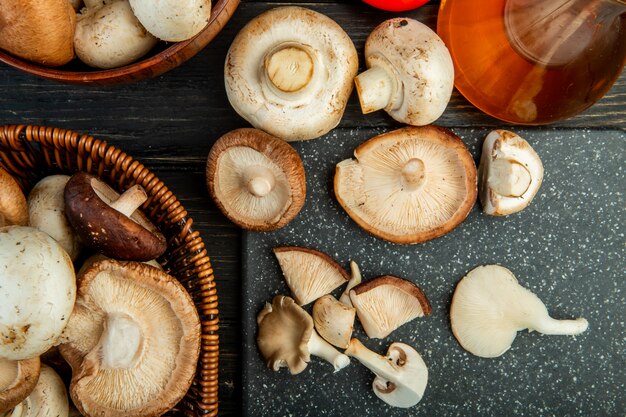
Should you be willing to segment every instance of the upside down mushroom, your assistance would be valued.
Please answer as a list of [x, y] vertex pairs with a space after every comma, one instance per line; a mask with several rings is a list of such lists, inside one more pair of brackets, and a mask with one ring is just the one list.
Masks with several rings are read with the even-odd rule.
[[35, 387], [39, 378], [40, 372], [40, 361], [39, 357], [20, 361], [13, 361], [6, 359], [0, 357], [0, 414], [11, 409], [28, 397]]
[[0, 417], [64, 417], [69, 415], [69, 403], [65, 385], [59, 375], [51, 368], [42, 364], [40, 374], [35, 386], [31, 393], [21, 402], [12, 409], [3, 414], [0, 411]]

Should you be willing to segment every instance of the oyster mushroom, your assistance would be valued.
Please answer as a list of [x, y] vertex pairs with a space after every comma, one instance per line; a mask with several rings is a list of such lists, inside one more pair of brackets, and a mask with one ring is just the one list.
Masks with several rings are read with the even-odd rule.
[[358, 146], [354, 152], [355, 159], [348, 159], [337, 164], [334, 182], [335, 196], [348, 215], [360, 226], [377, 237], [396, 243], [410, 244], [419, 243], [444, 235], [460, 224], [466, 217], [475, 203], [477, 193], [475, 164], [471, 155], [462, 141], [449, 130], [433, 126], [403, 128], [374, 137]]
[[55, 417], [68, 416], [69, 410], [69, 403], [64, 382], [52, 368], [42, 364], [39, 377], [35, 387], [28, 397], [5, 414], [0, 414], [0, 417], [39, 417], [46, 416]]
[[349, 280], [349, 275], [341, 266], [326, 254], [316, 250], [299, 247], [278, 247], [273, 250], [287, 283], [298, 305], [305, 305], [332, 291]]
[[0, 167], [0, 227], [12, 225], [19, 225], [23, 226], [28, 224], [28, 208], [26, 198], [19, 185], [16, 181], [7, 171]]
[[420, 402], [423, 397], [428, 381], [428, 369], [418, 352], [410, 346], [403, 343], [392, 343], [389, 347], [385, 357], [372, 352], [356, 339], [352, 339], [344, 354], [356, 359], [377, 375], [372, 385], [376, 396], [391, 406], [405, 408], [411, 407]]
[[0, 358], [0, 415], [5, 412], [11, 409], [28, 397], [35, 387], [39, 378], [40, 370], [40, 361], [38, 356], [34, 358], [21, 361], [13, 361], [6, 359]]
[[315, 328], [321, 337], [334, 346], [345, 349], [348, 345], [350, 341], [353, 329], [356, 311], [353, 307], [342, 303], [336, 299], [332, 295], [328, 294], [319, 298], [313, 305], [312, 314]]
[[177, 280], [160, 270], [141, 263], [105, 260], [94, 263], [79, 275], [76, 306], [63, 336], [60, 352], [72, 368], [71, 396], [80, 413], [90, 416], [112, 417], [122, 415], [129, 417], [161, 415], [183, 398], [194, 378], [200, 346], [200, 321], [191, 297]]
[[299, 213], [305, 202], [306, 190], [305, 172], [302, 161], [297, 153], [290, 145], [279, 139], [256, 129], [237, 129], [221, 137], [214, 145], [209, 153], [206, 172], [208, 189], [219, 209], [232, 221], [244, 229], [259, 231], [271, 231], [285, 226]]
[[400, 326], [416, 318], [431, 314], [432, 309], [425, 295], [421, 289], [411, 282], [394, 276], [381, 276], [355, 286], [350, 292], [350, 296], [352, 303], [355, 308], [360, 321], [367, 335], [371, 338], [384, 338]]
[[540, 158], [528, 142], [515, 133], [504, 130], [494, 130], [488, 134], [483, 144], [480, 165], [478, 171], [480, 197], [484, 213], [499, 216], [519, 212], [528, 206], [540, 188], [543, 177], [543, 166]]
[[65, 215], [64, 188], [71, 177], [64, 175], [53, 175], [44, 178], [35, 185], [29, 194], [28, 199], [29, 225], [38, 229], [46, 233], [55, 239], [68, 253], [73, 260], [76, 260], [79, 254], [81, 246], [77, 235], [69, 223]]
[[297, 305], [292, 298], [280, 295], [273, 298], [272, 304], [267, 303], [257, 317], [258, 328], [257, 344], [261, 353], [270, 369], [277, 371], [282, 367], [288, 367], [291, 374], [297, 374], [301, 372], [307, 367], [311, 355], [320, 357], [332, 364], [337, 372], [349, 364], [349, 358], [335, 349], [316, 333], [312, 319], [307, 312]]
[[355, 84], [364, 115], [383, 108], [394, 119], [403, 123], [419, 126], [430, 124], [440, 117], [449, 102], [454, 84], [454, 68], [450, 53], [441, 39], [427, 26], [415, 20], [407, 18], [394, 18], [381, 23], [368, 37], [365, 46], [365, 56], [368, 70], [355, 77]]
[[229, 49], [225, 64], [225, 82], [228, 98], [235, 111], [254, 126], [287, 141], [311, 139], [324, 135], [339, 123], [352, 89], [352, 81], [358, 70], [358, 60], [355, 48], [349, 37], [333, 20], [315, 11], [299, 7], [290, 6], [272, 9], [254, 18], [239, 32]]
[[500, 356], [510, 348], [519, 330], [527, 329], [550, 335], [576, 335], [585, 331], [588, 326], [587, 320], [580, 318], [573, 320], [556, 320], [550, 317], [544, 304], [535, 294], [520, 285], [511, 271], [499, 265], [487, 265], [478, 267], [471, 271], [459, 282], [454, 293], [450, 313], [451, 326], [453, 333], [463, 348], [475, 355], [488, 358]]
[[211, 15], [211, 0], [130, 0], [130, 5], [134, 14], [144, 27], [154, 36], [164, 41], [175, 42], [183, 41], [191, 38], [198, 34], [208, 23]]
[[165, 238], [158, 230], [138, 209], [147, 199], [147, 195], [141, 186], [136, 185], [127, 190], [124, 194], [120, 195], [105, 183], [97, 178], [84, 172], [75, 173], [66, 186], [64, 195], [67, 218], [85, 245], [111, 258], [125, 260], [148, 261], [156, 258], [164, 253], [167, 247]]
[[52, 237], [34, 228], [19, 226], [0, 227], [0, 357], [12, 360], [23, 360], [40, 356], [57, 342], [67, 323], [75, 302], [76, 289], [74, 269], [70, 257]]

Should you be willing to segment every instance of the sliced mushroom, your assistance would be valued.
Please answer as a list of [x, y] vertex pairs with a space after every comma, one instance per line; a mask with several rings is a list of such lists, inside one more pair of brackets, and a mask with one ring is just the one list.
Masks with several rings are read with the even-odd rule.
[[349, 293], [352, 288], [361, 283], [362, 279], [361, 273], [357, 263], [351, 260], [350, 264], [351, 270], [351, 277], [339, 300], [342, 303], [346, 305], [351, 307], [353, 306], [350, 297]]
[[556, 320], [550, 317], [544, 304], [535, 294], [520, 285], [511, 271], [499, 265], [487, 265], [478, 267], [471, 271], [459, 282], [454, 293], [450, 313], [450, 318], [453, 333], [463, 348], [475, 355], [482, 357], [497, 357], [506, 352], [511, 346], [519, 330], [527, 329], [550, 335], [576, 335], [585, 331], [588, 326], [587, 320], [580, 318], [573, 320]]
[[16, 181], [7, 171], [0, 167], [0, 227], [11, 225], [19, 225], [23, 226], [28, 224], [28, 208], [26, 198], [19, 185]]
[[13, 361], [6, 359], [0, 358], [0, 415], [14, 407], [20, 403], [27, 397], [28, 397], [35, 387], [39, 378], [40, 370], [40, 361], [38, 356], [34, 358], [21, 361]]
[[229, 101], [238, 114], [256, 127], [287, 141], [311, 139], [324, 135], [339, 123], [352, 89], [352, 80], [357, 73], [358, 61], [356, 50], [349, 36], [331, 19], [312, 10], [292, 6], [272, 9], [252, 19], [238, 34], [230, 47], [225, 64], [225, 84]]
[[0, 227], [0, 357], [12, 360], [23, 360], [40, 356], [56, 343], [65, 327], [74, 306], [76, 291], [74, 268], [70, 257], [52, 237], [34, 228], [19, 226]]
[[529, 205], [541, 186], [543, 175], [543, 166], [540, 158], [528, 142], [515, 133], [504, 130], [493, 130], [486, 138], [483, 144], [481, 159], [478, 173], [479, 179], [480, 197], [484, 213], [499, 216], [519, 212]]
[[105, 183], [97, 178], [84, 172], [75, 173], [65, 187], [66, 216], [85, 245], [113, 259], [144, 261], [152, 260], [163, 254], [167, 247], [165, 238], [158, 230], [138, 209], [147, 199], [147, 195], [141, 186], [136, 185], [127, 190], [124, 194], [120, 195]]
[[36, 386], [27, 398], [20, 403], [11, 411], [0, 417], [56, 417], [67, 416], [69, 412], [69, 403], [64, 382], [54, 370], [46, 365], [42, 364], [40, 374]]
[[449, 130], [433, 126], [403, 128], [374, 137], [357, 147], [354, 152], [355, 159], [348, 159], [337, 164], [334, 182], [335, 195], [340, 204], [357, 224], [373, 235], [395, 243], [413, 244], [422, 242], [444, 235], [460, 224], [466, 217], [475, 203], [477, 192], [475, 164], [471, 155], [462, 141]]
[[415, 20], [407, 18], [393, 18], [382, 23], [368, 37], [365, 46], [365, 58], [369, 69], [356, 77], [355, 82], [362, 110], [364, 114], [383, 109], [397, 121], [418, 126], [426, 125], [438, 119], [444, 111], [450, 99], [454, 84], [454, 66], [449, 52], [442, 40], [427, 26]]
[[139, 59], [152, 49], [159, 40], [147, 32], [133, 13], [128, 0], [108, 0], [99, 3], [93, 7], [87, 7], [78, 15], [76, 30], [74, 37], [74, 45], [78, 58], [88, 65], [97, 68], [108, 69], [127, 65]]
[[345, 349], [349, 344], [352, 334], [356, 311], [353, 307], [344, 304], [329, 294], [319, 298], [313, 305], [312, 314], [315, 328], [321, 337], [334, 346]]
[[257, 317], [258, 331], [257, 344], [261, 353], [270, 369], [277, 371], [282, 367], [288, 367], [291, 374], [297, 374], [301, 372], [307, 367], [311, 355], [320, 357], [332, 364], [336, 372], [349, 364], [349, 358], [335, 349], [316, 333], [313, 321], [310, 315], [300, 307], [289, 297], [279, 295], [273, 298], [272, 304], [267, 303]]
[[352, 339], [344, 354], [355, 358], [369, 369], [376, 374], [372, 387], [376, 396], [391, 406], [405, 408], [411, 407], [420, 402], [423, 397], [428, 381], [428, 369], [418, 352], [410, 346], [403, 343], [393, 343], [389, 346], [386, 357], [381, 356], [369, 350], [358, 339]]
[[130, 5], [135, 16], [150, 33], [161, 40], [173, 42], [183, 41], [191, 38], [198, 34], [208, 23], [211, 15], [211, 0], [130, 0]]
[[76, 22], [75, 12], [68, 0], [3, 0], [0, 4], [0, 48], [21, 58], [43, 65], [53, 67], [64, 65], [74, 57], [73, 38]]
[[370, 338], [385, 338], [393, 331], [402, 325], [416, 318], [431, 314], [432, 310], [427, 298], [421, 289], [411, 282], [394, 276], [382, 276], [359, 284], [350, 291], [350, 298], [365, 331]]
[[52, 175], [40, 180], [33, 188], [29, 194], [28, 199], [29, 224], [53, 237], [68, 253], [74, 261], [79, 255], [81, 245], [78, 237], [69, 223], [65, 214], [64, 188], [71, 177], [64, 175]]
[[64, 333], [60, 351], [72, 368], [72, 380], [70, 391], [74, 403], [83, 415], [108, 417], [123, 415], [128, 417], [161, 415], [182, 399], [193, 381], [200, 347], [200, 321], [191, 297], [177, 280], [164, 272], [142, 263], [105, 260], [93, 264], [79, 276], [76, 306]]
[[341, 266], [326, 254], [316, 250], [299, 247], [278, 247], [273, 249], [286, 281], [298, 305], [305, 305], [332, 291], [349, 280], [349, 275]]
[[223, 136], [216, 142], [209, 153], [206, 172], [208, 189], [219, 209], [232, 221], [244, 229], [259, 231], [271, 231], [285, 226], [299, 213], [305, 202], [306, 190], [305, 171], [300, 157], [292, 147], [283, 141], [256, 129], [238, 129]]

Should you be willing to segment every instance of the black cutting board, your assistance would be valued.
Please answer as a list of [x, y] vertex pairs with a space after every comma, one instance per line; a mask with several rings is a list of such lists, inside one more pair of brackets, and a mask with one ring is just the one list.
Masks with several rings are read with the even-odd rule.
[[[243, 239], [243, 414], [251, 416], [432, 416], [479, 415], [522, 416], [549, 415], [622, 416], [626, 409], [625, 334], [624, 190], [625, 146], [626, 132], [622, 131], [552, 130], [544, 129], [515, 129], [531, 143], [542, 159], [545, 171], [543, 186], [525, 211], [502, 219], [483, 215], [478, 203], [463, 224], [445, 236], [420, 245], [396, 245], [371, 236], [356, 225], [334, 199], [332, 184], [336, 163], [351, 156], [356, 145], [382, 131], [367, 129], [338, 129], [321, 139], [293, 144], [304, 160], [307, 177], [307, 201], [300, 215], [284, 229], [270, 233], [245, 233]], [[305, 371], [293, 377], [285, 368], [276, 373], [267, 368], [256, 347], [256, 315], [275, 294], [290, 294], [271, 249], [283, 245], [305, 246], [325, 251], [348, 270], [350, 259], [360, 264], [364, 280], [388, 273], [409, 279], [422, 288], [433, 306], [433, 315], [406, 324], [384, 340], [368, 339], [358, 323], [353, 334], [371, 349], [384, 354], [389, 344], [397, 340], [409, 344], [419, 351], [429, 368], [429, 382], [422, 402], [409, 409], [391, 408], [376, 397], [370, 388], [374, 375], [354, 359], [348, 367], [335, 374], [331, 365], [314, 357]], [[586, 317], [591, 326], [581, 336], [547, 336], [520, 331], [510, 351], [495, 359], [478, 358], [463, 350], [452, 335], [448, 315], [453, 290], [460, 278], [477, 265], [498, 263], [512, 270], [521, 284], [538, 294], [554, 318]], [[478, 162], [481, 143], [488, 130], [460, 128], [452, 130], [463, 139]]]

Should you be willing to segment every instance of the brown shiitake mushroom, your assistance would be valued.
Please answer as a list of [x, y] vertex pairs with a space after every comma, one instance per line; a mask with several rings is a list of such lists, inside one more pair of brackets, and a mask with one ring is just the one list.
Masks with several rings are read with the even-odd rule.
[[26, 198], [19, 185], [16, 181], [7, 171], [0, 167], [0, 227], [11, 225], [19, 225], [23, 226], [28, 224], [28, 208]]
[[40, 370], [40, 360], [38, 356], [34, 358], [20, 361], [12, 361], [4, 358], [0, 358], [0, 415], [14, 407], [28, 397], [35, 387], [39, 378]]

